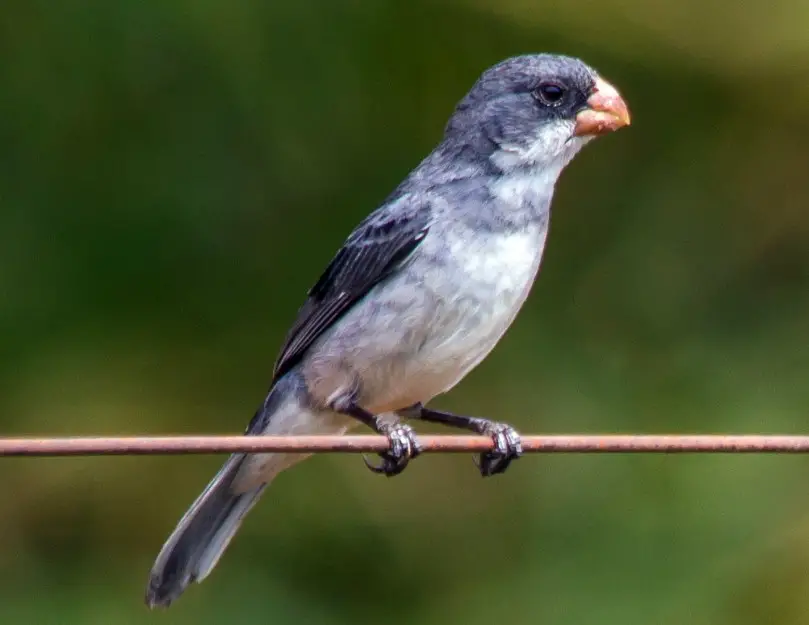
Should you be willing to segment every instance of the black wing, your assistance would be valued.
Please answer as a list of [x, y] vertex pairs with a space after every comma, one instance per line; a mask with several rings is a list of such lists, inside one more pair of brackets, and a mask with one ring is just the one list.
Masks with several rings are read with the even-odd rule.
[[388, 210], [374, 212], [361, 223], [344, 244], [315, 285], [309, 291], [308, 298], [299, 311], [297, 318], [289, 332], [274, 369], [274, 381], [280, 378], [299, 362], [307, 350], [317, 338], [343, 315], [374, 286], [388, 276], [406, 261], [424, 238], [429, 228], [430, 211], [428, 206], [410, 207], [403, 211], [400, 202], [407, 202], [403, 197], [398, 203], [396, 214]]

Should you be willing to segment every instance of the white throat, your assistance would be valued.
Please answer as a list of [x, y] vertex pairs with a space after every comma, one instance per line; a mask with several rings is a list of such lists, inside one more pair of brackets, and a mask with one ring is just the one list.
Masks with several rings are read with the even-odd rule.
[[503, 143], [490, 157], [493, 163], [502, 171], [502, 175], [492, 182], [490, 189], [495, 196], [509, 203], [520, 205], [527, 201], [549, 201], [556, 183], [563, 169], [592, 137], [577, 137], [573, 135], [573, 122], [562, 120], [540, 126], [533, 138], [524, 144], [513, 144]]

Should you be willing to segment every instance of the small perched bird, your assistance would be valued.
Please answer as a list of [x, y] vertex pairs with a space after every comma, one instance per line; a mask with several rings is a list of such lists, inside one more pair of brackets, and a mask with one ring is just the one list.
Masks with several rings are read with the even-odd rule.
[[[452, 113], [440, 143], [373, 213], [357, 226], [307, 295], [277, 360], [269, 393], [247, 428], [246, 435], [342, 434], [359, 422], [388, 437], [391, 446], [372, 470], [389, 475], [399, 474], [420, 449], [412, 429], [401, 418], [421, 419], [492, 436], [494, 449], [481, 454], [477, 465], [484, 477], [502, 472], [521, 452], [520, 436], [511, 426], [486, 419], [452, 414], [424, 406], [430, 399], [449, 390], [486, 357], [511, 324], [529, 293], [539, 268], [547, 235], [553, 189], [562, 169], [591, 138], [629, 125], [629, 111], [618, 92], [585, 63], [572, 57], [540, 54], [510, 58], [486, 70]], [[164, 545], [152, 569], [146, 593], [148, 606], [169, 606], [191, 582], [202, 580], [211, 572], [245, 516], [278, 473], [306, 457], [304, 453], [234, 454], [192, 505]]]

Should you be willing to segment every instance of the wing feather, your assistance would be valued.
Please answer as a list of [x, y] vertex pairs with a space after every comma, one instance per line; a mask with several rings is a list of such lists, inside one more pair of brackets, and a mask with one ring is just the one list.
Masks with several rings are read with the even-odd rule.
[[274, 381], [281, 377], [299, 362], [314, 342], [346, 313], [375, 286], [386, 278], [407, 260], [425, 237], [429, 228], [430, 212], [427, 206], [402, 205], [408, 198], [401, 198], [394, 205], [387, 205], [364, 220], [346, 241], [308, 294], [308, 298], [301, 308], [281, 350], [274, 369]]

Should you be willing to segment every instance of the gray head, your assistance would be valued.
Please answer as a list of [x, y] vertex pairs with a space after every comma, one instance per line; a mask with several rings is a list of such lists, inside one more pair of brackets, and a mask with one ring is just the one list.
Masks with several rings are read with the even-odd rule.
[[446, 127], [445, 140], [452, 143], [487, 144], [492, 164], [502, 170], [518, 167], [563, 167], [587, 141], [596, 136], [616, 130], [629, 124], [629, 114], [625, 103], [615, 88], [600, 77], [596, 71], [578, 59], [559, 55], [540, 54], [514, 57], [501, 62], [485, 71], [465, 97], [461, 100]]

